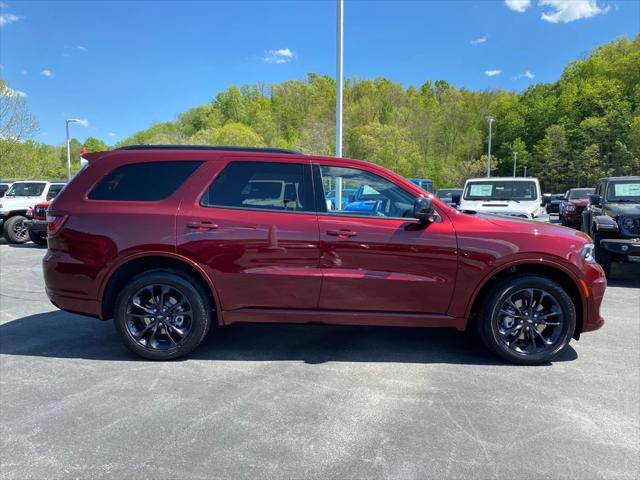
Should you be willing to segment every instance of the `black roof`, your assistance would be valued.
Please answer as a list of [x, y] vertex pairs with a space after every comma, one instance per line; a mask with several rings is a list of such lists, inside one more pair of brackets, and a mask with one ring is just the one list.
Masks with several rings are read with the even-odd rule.
[[121, 147], [116, 150], [201, 150], [216, 151], [239, 152], [275, 153], [284, 154], [303, 154], [303, 152], [288, 149], [265, 147], [267, 148], [259, 147], [224, 146], [194, 145], [131, 145], [127, 146]]

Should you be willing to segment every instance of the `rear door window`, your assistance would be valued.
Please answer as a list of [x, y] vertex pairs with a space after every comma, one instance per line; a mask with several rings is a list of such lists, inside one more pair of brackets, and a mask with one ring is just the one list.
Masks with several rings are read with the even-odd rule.
[[154, 162], [131, 164], [125, 165], [117, 168], [107, 175], [90, 193], [88, 198], [92, 200], [131, 201], [156, 201], [164, 199], [173, 194], [195, 171], [204, 162], [198, 161], [170, 161], [166, 162]]
[[256, 162], [231, 162], [218, 175], [201, 200], [201, 205], [206, 206], [301, 212], [310, 212], [314, 210], [311, 181], [310, 166], [296, 163]]

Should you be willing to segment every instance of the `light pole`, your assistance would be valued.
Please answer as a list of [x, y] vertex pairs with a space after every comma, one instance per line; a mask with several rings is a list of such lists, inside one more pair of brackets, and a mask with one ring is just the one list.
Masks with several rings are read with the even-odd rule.
[[489, 131], [488, 144], [487, 165], [487, 177], [490, 177], [490, 171], [491, 149], [492, 127], [493, 120], [494, 122], [494, 117], [492, 116], [486, 116], [485, 118], [488, 123]]
[[79, 119], [71, 118], [65, 120], [66, 130], [66, 135], [67, 157], [68, 180], [72, 179], [71, 178], [71, 160], [70, 149], [69, 126], [70, 123], [84, 123]]
[[513, 152], [514, 158], [513, 176], [514, 177], [516, 177], [517, 159], [518, 152], [516, 151]]
[[527, 170], [527, 166], [524, 166], [523, 169], [524, 169], [524, 173], [523, 176], [526, 177], [527, 175], [526, 176]]
[[[337, 59], [336, 64], [336, 85], [337, 89], [336, 102], [336, 157], [342, 157], [342, 123], [343, 101], [343, 15], [344, 11], [343, 4], [343, 0], [337, 0], [337, 48], [336, 55]], [[342, 205], [342, 178], [337, 176], [336, 180], [335, 191], [336, 209], [341, 211]]]

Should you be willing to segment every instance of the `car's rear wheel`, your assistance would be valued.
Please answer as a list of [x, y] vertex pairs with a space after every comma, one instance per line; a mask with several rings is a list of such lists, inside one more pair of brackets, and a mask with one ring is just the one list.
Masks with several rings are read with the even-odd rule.
[[45, 235], [29, 230], [28, 233], [29, 237], [33, 243], [43, 246], [47, 245], [47, 240]]
[[4, 224], [3, 228], [3, 232], [5, 237], [9, 243], [17, 244], [26, 243], [29, 239], [27, 227], [24, 225], [25, 217], [17, 215], [8, 219]]
[[114, 312], [114, 320], [115, 326], [126, 346], [135, 353], [145, 358], [156, 360], [167, 360], [186, 355], [196, 348], [209, 330], [212, 313], [208, 298], [196, 282], [178, 272], [165, 270], [155, 270], [137, 275], [125, 286], [117, 297]]
[[531, 365], [549, 362], [567, 346], [574, 333], [576, 325], [576, 312], [572, 300], [563, 288], [550, 278], [534, 274], [522, 274], [508, 277], [498, 282], [490, 291], [480, 309], [477, 319], [477, 327], [480, 338], [489, 349], [499, 356], [514, 363]]

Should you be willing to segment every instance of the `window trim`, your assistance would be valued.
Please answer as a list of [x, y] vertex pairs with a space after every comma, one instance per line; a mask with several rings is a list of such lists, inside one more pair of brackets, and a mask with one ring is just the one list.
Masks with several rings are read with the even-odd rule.
[[[317, 215], [317, 208], [313, 178], [312, 179], [311, 164], [308, 162], [297, 162], [269, 161], [250, 159], [237, 159], [233, 158], [226, 163], [213, 177], [204, 189], [200, 195], [197, 204], [200, 208], [209, 208], [244, 211], [267, 212], [294, 214]], [[207, 204], [203, 203], [205, 197], [221, 173], [223, 173], [232, 163], [258, 163], [271, 164], [294, 165], [301, 165], [303, 168], [303, 181], [308, 182], [310, 191], [309, 194], [312, 205], [310, 210], [286, 210], [270, 208], [243, 207], [212, 204]]]

